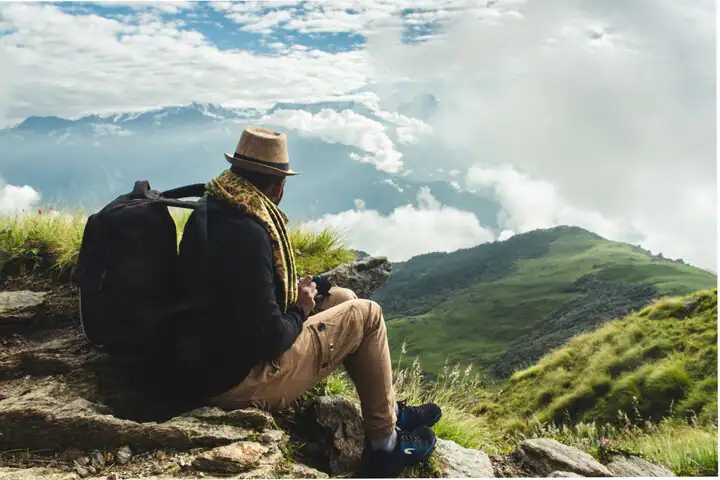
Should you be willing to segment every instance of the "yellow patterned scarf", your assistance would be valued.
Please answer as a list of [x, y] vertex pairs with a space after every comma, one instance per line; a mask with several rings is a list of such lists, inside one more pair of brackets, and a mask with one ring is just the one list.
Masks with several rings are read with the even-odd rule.
[[243, 211], [245, 215], [253, 218], [259, 221], [269, 233], [274, 256], [275, 272], [283, 287], [284, 293], [284, 305], [280, 305], [285, 311], [297, 302], [297, 281], [295, 261], [293, 252], [286, 226], [288, 218], [266, 195], [245, 179], [228, 169], [216, 178], [210, 181], [207, 186], [207, 191], [209, 195], [227, 202]]

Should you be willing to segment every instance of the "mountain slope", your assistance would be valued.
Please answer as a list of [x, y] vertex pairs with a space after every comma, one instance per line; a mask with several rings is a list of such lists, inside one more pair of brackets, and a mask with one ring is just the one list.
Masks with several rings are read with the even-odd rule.
[[438, 373], [447, 358], [452, 363], [474, 363], [482, 372], [505, 378], [516, 370], [532, 364], [548, 351], [560, 346], [574, 335], [596, 329], [608, 320], [623, 316], [648, 304], [657, 296], [680, 295], [716, 286], [716, 276], [680, 262], [655, 257], [638, 247], [610, 241], [577, 227], [559, 227], [548, 230], [539, 230], [516, 236], [504, 242], [496, 242], [448, 254], [430, 254], [414, 258], [395, 267], [392, 277], [373, 297], [385, 309], [393, 356], [397, 359], [405, 342], [408, 356], [420, 356], [424, 368], [431, 373]]
[[493, 405], [480, 409], [490, 418], [505, 419], [506, 426], [526, 424], [523, 419], [529, 417], [541, 422], [570, 423], [584, 422], [613, 423], [626, 421], [618, 412], [623, 412], [632, 423], [649, 420], [657, 421], [668, 416], [683, 418], [697, 416], [700, 422], [717, 422], [717, 289], [698, 292], [685, 298], [665, 298], [646, 308], [625, 318], [611, 322], [597, 331], [573, 338], [567, 345], [543, 357], [537, 365], [514, 374]]

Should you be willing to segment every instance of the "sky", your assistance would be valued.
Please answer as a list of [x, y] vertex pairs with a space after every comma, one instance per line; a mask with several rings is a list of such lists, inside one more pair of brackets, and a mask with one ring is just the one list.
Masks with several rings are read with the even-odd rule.
[[[300, 103], [350, 99], [369, 107], [373, 115], [356, 109], [311, 111], [290, 108], [271, 111], [263, 121], [300, 135], [348, 145], [357, 150], [352, 157], [398, 179], [416, 170], [435, 171], [435, 176], [468, 193], [491, 190], [500, 207], [498, 234], [469, 212], [438, 202], [430, 189], [421, 189], [414, 202], [384, 214], [364, 207], [367, 199], [357, 198], [352, 209], [320, 216], [307, 225], [315, 229], [329, 224], [344, 231], [355, 248], [401, 260], [432, 250], [448, 251], [560, 224], [578, 225], [615, 240], [626, 241], [716, 271], [717, 258], [717, 213], [715, 5], [711, 0], [674, 1], [670, 0], [484, 0], [332, 0], [298, 2], [278, 0], [265, 2], [111, 2], [65, 3], [0, 2], [0, 127], [10, 127], [30, 116], [81, 117], [85, 115], [143, 111], [194, 102], [266, 109], [280, 102]], [[9, 211], [38, 204], [43, 196], [30, 185], [16, 185], [0, 171], [0, 210]], [[439, 100], [435, 114], [424, 119], [421, 111], [403, 110], [403, 105], [428, 94]]]

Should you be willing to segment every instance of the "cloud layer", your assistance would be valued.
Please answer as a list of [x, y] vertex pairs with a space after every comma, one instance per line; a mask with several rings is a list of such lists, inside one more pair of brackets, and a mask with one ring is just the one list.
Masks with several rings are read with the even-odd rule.
[[21, 211], [28, 211], [36, 207], [39, 202], [41, 197], [39, 192], [27, 185], [21, 186], [9, 185], [0, 178], [0, 214], [9, 214]]
[[[550, 225], [550, 220], [590, 224], [616, 238], [640, 238], [651, 247], [673, 256], [682, 256], [702, 266], [716, 266], [716, 231], [715, 18], [712, 1], [682, 3], [667, 1], [602, 2], [553, 0], [545, 2], [497, 2], [517, 7], [517, 15], [506, 15], [495, 22], [455, 21], [443, 37], [414, 46], [388, 36], [371, 40], [368, 49], [379, 82], [393, 83], [398, 77], [411, 78], [404, 90], [434, 90], [442, 97], [438, 113], [431, 121], [436, 145], [446, 148], [445, 166], [464, 169], [480, 164], [484, 183], [501, 188], [498, 194], [512, 211], [505, 213], [520, 231], [530, 225]], [[517, 188], [519, 171], [526, 175], [523, 188]], [[520, 216], [518, 209], [529, 210]]]
[[384, 216], [373, 210], [362, 210], [360, 205], [355, 209], [303, 223], [306, 228], [316, 231], [328, 227], [339, 230], [354, 248], [376, 255], [386, 256], [392, 261], [405, 261], [413, 256], [429, 252], [449, 252], [495, 240], [492, 231], [482, 226], [474, 214], [442, 205], [435, 199], [428, 188], [423, 188], [417, 196], [417, 205], [407, 205], [396, 208], [391, 214]]

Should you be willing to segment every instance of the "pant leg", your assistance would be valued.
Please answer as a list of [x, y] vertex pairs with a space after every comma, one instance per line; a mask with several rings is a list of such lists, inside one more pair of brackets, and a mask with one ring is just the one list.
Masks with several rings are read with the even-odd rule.
[[395, 403], [392, 388], [392, 374], [384, 320], [380, 306], [370, 300], [346, 299], [355, 295], [344, 289], [331, 294], [324, 302], [334, 298], [335, 305], [328, 308], [329, 303], [321, 305], [326, 309], [309, 318], [295, 343], [277, 361], [256, 366], [241, 384], [227, 392], [211, 399], [216, 406], [232, 409], [253, 406], [267, 410], [281, 410], [318, 382], [327, 376], [344, 362], [350, 376], [356, 386], [361, 402], [366, 434], [370, 438], [381, 438], [391, 434], [395, 425]]
[[350, 289], [338, 287], [333, 287], [329, 290], [330, 295], [316, 301], [316, 305], [311, 315], [314, 315], [318, 313], [329, 309], [342, 303], [353, 300], [358, 299], [357, 295]]

